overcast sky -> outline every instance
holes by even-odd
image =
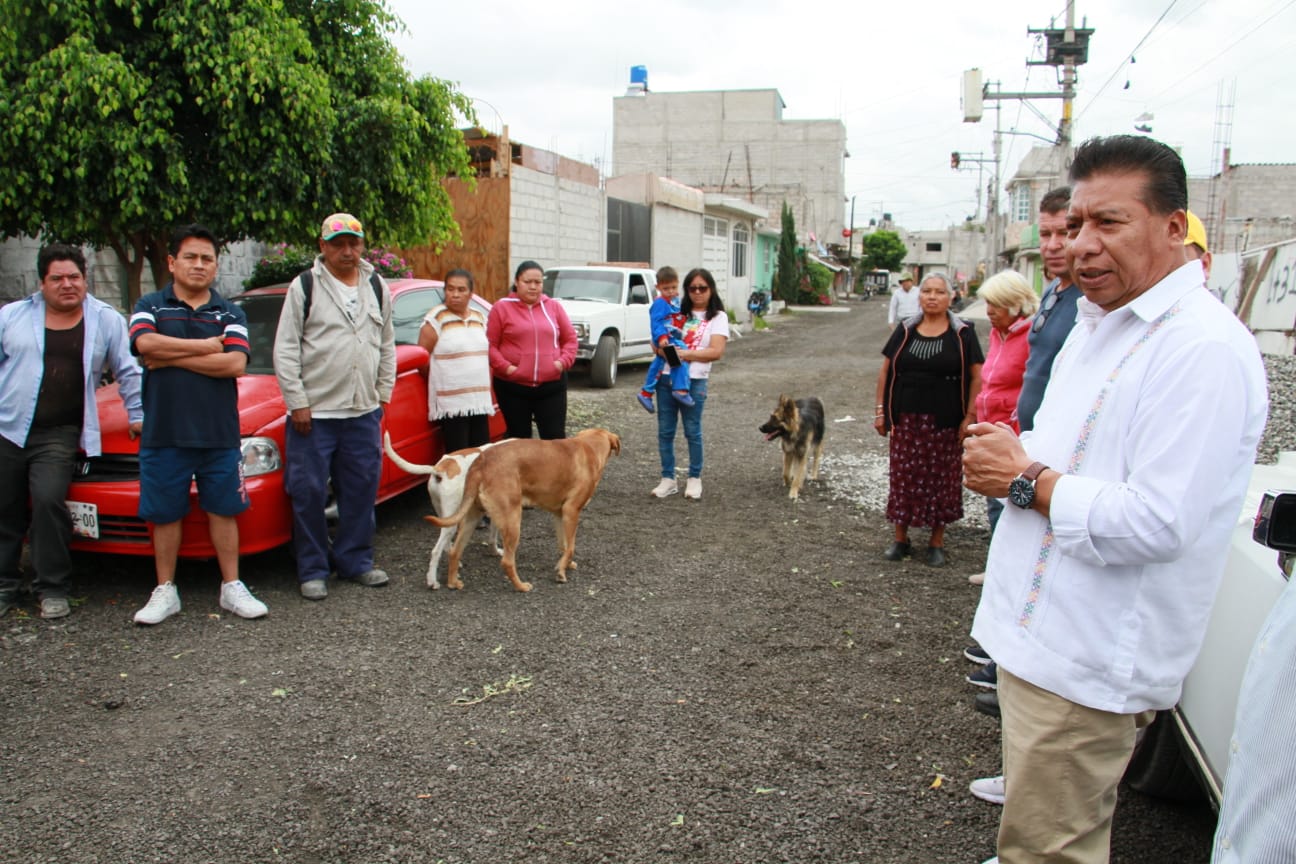
[[[409,30],[395,39],[412,72],[448,79],[476,101],[480,124],[495,131],[505,123],[513,139],[593,163],[612,173],[612,99],[625,93],[631,65],[647,66],[651,91],[776,88],[785,101],[784,119],[840,118],[847,128],[846,197],[854,197],[856,226],[885,211],[906,228],[940,228],[973,215],[977,208],[978,170],[951,171],[950,151],[991,156],[996,118],[990,105],[980,124],[962,123],[960,89],[963,70],[977,66],[1005,92],[1059,91],[1053,67],[1026,67],[1027,59],[1042,59],[1042,43],[1026,31],[1064,23],[1065,2],[917,0],[829,3],[822,0],[764,0],[606,4],[592,0],[496,0],[492,3],[449,7],[420,0],[387,0]],[[1075,139],[1134,131],[1135,119],[1148,112],[1154,137],[1182,150],[1190,176],[1213,174],[1218,95],[1234,91],[1230,139],[1233,163],[1296,162],[1296,0],[1090,0],[1076,5],[1076,18],[1094,29],[1088,64],[1079,68]],[[1063,104],[1056,99],[1002,102],[1002,128],[1028,134],[1002,136],[1004,181],[1039,135],[1051,141]]]

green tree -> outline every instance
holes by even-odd
[[[167,281],[166,244],[173,226],[198,220],[228,241],[254,237],[309,242],[323,216],[336,210],[352,212],[365,223],[369,243],[443,245],[458,238],[450,201],[438,179],[448,174],[470,175],[470,162],[453,112],[472,119],[469,101],[444,80],[410,77],[389,38],[401,23],[377,0],[54,0],[0,0],[0,149],[0,237],[25,234],[113,249],[126,265],[132,303],[139,293],[142,269],[147,262],[159,286]]]
[[[798,261],[795,225],[791,207],[784,201],[781,212],[781,228],[774,285],[775,297],[789,303],[796,303],[800,282],[800,269]]]
[[[880,230],[864,236],[862,244],[861,268],[867,270],[882,270],[895,271],[901,269],[908,251],[905,244],[898,234],[892,231]]]

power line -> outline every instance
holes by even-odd
[[[1208,60],[1198,65],[1194,71],[1177,82],[1146,101],[1154,101],[1170,92],[1181,88],[1185,79],[1207,67],[1262,27],[1294,5],[1296,5],[1296,0],[1291,0],[1268,17],[1243,34]]]
[[[1082,111],[1076,117],[1077,124],[1088,108],[1094,104],[1098,98],[1117,77],[1132,57],[1144,44],[1173,8],[1179,0],[1171,0],[1169,6],[1164,10],[1151,27],[1113,72],[1107,81],[1102,85]]]

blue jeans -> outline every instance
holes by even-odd
[[[1004,500],[991,497],[986,497],[986,507],[990,533],[992,538],[998,521],[1004,509]]]
[[[675,479],[675,459],[674,444],[679,417],[683,418],[684,434],[688,443],[689,461],[688,477],[700,478],[703,465],[702,416],[707,394],[707,379],[693,379],[689,390],[695,404],[691,407],[686,407],[675,400],[671,392],[671,382],[663,376],[657,383],[657,412],[659,453],[662,467],[662,477]]]
[[[293,540],[299,580],[326,579],[333,568],[339,577],[353,579],[373,568],[373,538],[376,526],[375,501],[382,469],[380,435],[381,409],[359,417],[344,419],[313,419],[310,434],[301,436],[289,423],[286,430],[285,488],[292,501],[294,533]],[[339,513],[337,528],[331,547],[325,510],[330,476]]]

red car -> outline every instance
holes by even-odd
[[[232,299],[247,315],[251,352],[245,375],[238,380],[240,425],[246,487],[252,506],[238,517],[240,555],[260,552],[287,543],[291,538],[291,506],[283,484],[286,409],[273,371],[273,342],[287,286],[254,289]],[[67,496],[74,523],[74,549],[90,552],[151,556],[153,551],[148,525],[138,518],[138,442],[129,439],[127,417],[115,384],[99,389],[98,400],[103,455],[83,460]],[[414,463],[433,464],[445,453],[438,425],[428,420],[427,391],[428,354],[416,344],[424,314],[444,299],[441,281],[407,279],[390,281],[397,356],[397,381],[382,427],[400,454]],[[180,558],[214,558],[205,514],[198,508],[196,487],[191,490],[191,509],[184,519]],[[405,473],[383,456],[378,503],[425,483],[426,478]],[[498,411],[491,419],[492,440],[504,437],[504,422]],[[488,314],[490,303],[474,295],[472,304]]]

